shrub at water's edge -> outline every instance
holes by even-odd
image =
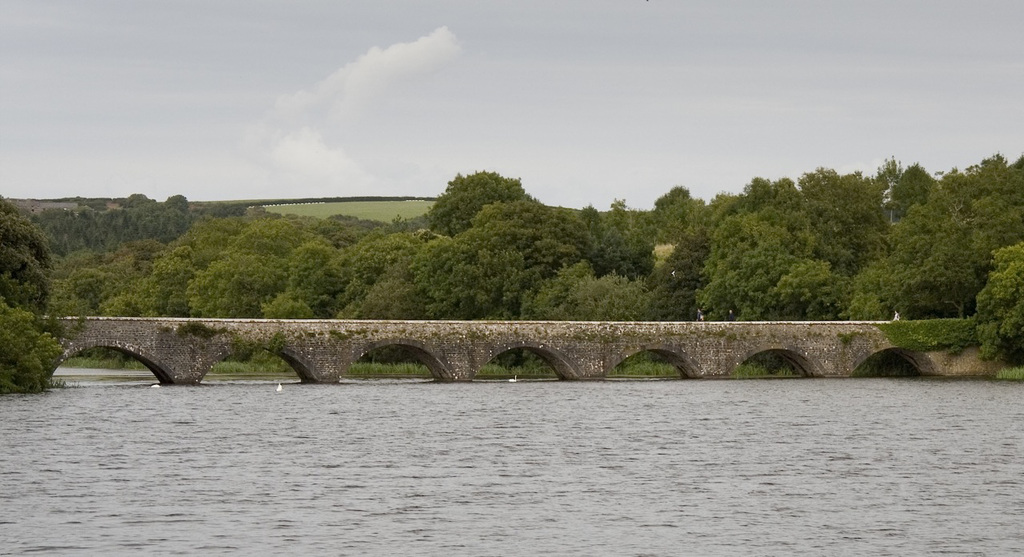
[[[1024,381],[1024,366],[1019,366],[1021,367],[1007,368],[997,372],[996,379],[1003,380]]]
[[[62,354],[57,338],[61,335],[56,321],[41,318],[48,304],[50,288],[48,274],[51,268],[51,257],[47,240],[40,229],[19,213],[16,207],[0,197],[0,289],[0,394],[39,392],[54,384],[51,380],[52,363]]]
[[[0,297],[0,394],[39,392],[56,385],[51,381],[51,366],[61,353],[61,348],[54,335],[45,330],[45,325],[39,318],[29,311],[8,306],[4,300]]]
[[[978,311],[977,310],[978,332],[983,354],[988,357],[999,358],[1016,365],[1024,364],[1024,241],[1015,245],[998,250],[994,254],[995,269],[990,272],[987,284],[977,297]]]

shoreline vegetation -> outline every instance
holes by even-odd
[[[1018,366],[1020,367],[1007,368],[999,371],[995,378],[999,380],[1020,381],[1024,381],[1024,366]]]

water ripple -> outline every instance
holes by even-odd
[[[540,383],[443,385],[400,381],[347,382],[340,385],[294,385],[278,394],[268,382],[221,383],[201,388],[147,389],[136,384],[84,383],[82,388],[0,399],[3,450],[0,454],[0,554],[156,554],[565,555],[866,555],[1024,554],[1024,428],[1019,428],[1024,385],[975,381],[881,380],[809,381]]]

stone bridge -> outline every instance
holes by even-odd
[[[800,375],[812,377],[847,377],[870,356],[885,351],[894,352],[913,364],[922,375],[989,375],[995,371],[970,350],[955,356],[944,352],[913,352],[893,346],[874,322],[544,322],[203,319],[68,317],[60,362],[84,350],[97,347],[111,348],[140,360],[163,383],[198,384],[213,366],[240,346],[265,348],[287,361],[303,382],[336,382],[345,376],[349,366],[369,351],[388,346],[404,347],[418,358],[438,381],[472,381],[482,366],[509,349],[526,349],[547,362],[561,380],[603,379],[627,357],[646,350],[660,355],[677,368],[682,378],[727,378],[737,366],[758,353],[773,352],[792,364]]]

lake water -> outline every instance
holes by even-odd
[[[151,379],[81,380],[78,387],[0,400],[0,554],[357,555],[1024,555],[1024,383],[911,379],[846,379],[436,383],[372,380],[330,385],[287,384],[277,393],[277,381],[213,382],[208,385],[150,388]]]

